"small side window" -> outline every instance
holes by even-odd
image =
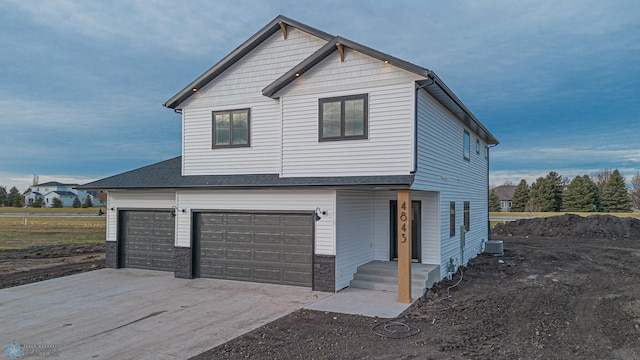
[[[466,160],[470,160],[470,135],[468,131],[464,129],[463,146],[463,158]]]
[[[469,231],[470,229],[470,203],[469,201],[465,201],[464,204],[464,226],[466,231]]]
[[[453,201],[451,202],[450,203],[450,237],[454,237],[456,234],[455,215],[455,202]]]
[[[479,154],[480,154],[480,144],[479,139],[476,139],[476,153]]]

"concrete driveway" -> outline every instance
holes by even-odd
[[[182,359],[191,357],[332,294],[315,292],[307,288],[209,279],[175,279],[172,273],[130,269],[104,269],[61,278],[0,290],[0,345],[5,351],[7,344],[20,344],[24,355],[58,355],[62,358],[127,359]]]

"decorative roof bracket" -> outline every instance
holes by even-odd
[[[283,36],[286,41],[287,37],[287,24],[282,21],[279,21],[278,24],[279,24],[282,31],[283,32]]]
[[[336,46],[340,55],[341,62],[344,62],[344,48],[342,44],[340,43],[336,43]]]

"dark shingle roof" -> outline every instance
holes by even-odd
[[[312,186],[384,186],[409,187],[413,181],[413,175],[373,176],[325,177],[299,177],[283,178],[276,174],[217,175],[203,175],[181,176],[181,157],[176,157],[171,159],[75,187],[78,189],[164,189],[187,188],[239,188],[262,187]]]
[[[492,189],[498,196],[501,201],[507,201],[512,200],[514,192],[515,192],[516,185],[502,185],[496,187]]]
[[[50,187],[59,186],[75,186],[80,184],[66,184],[55,181],[51,181],[49,182],[33,185],[31,186],[52,186]]]
[[[52,191],[56,194],[62,196],[76,196],[76,194],[72,192],[68,191]]]

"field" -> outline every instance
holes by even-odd
[[[105,217],[96,217],[51,216],[51,214],[67,213],[71,210],[96,213],[97,209],[68,209],[29,209],[38,211],[42,216],[33,215],[27,216],[0,216],[0,288],[15,286],[100,268],[104,267]],[[16,208],[0,208],[3,210]],[[17,208],[22,211],[28,210]]]
[[[100,207],[82,208],[74,208],[70,207],[58,208],[33,208],[29,207],[25,208],[7,207],[0,207],[0,214],[91,214],[93,215],[98,214]],[[105,207],[102,207],[103,212],[104,211]]]
[[[0,250],[17,249],[25,249],[32,246],[57,245],[82,244],[93,244],[105,242],[105,217],[78,217],[26,216],[24,217],[0,217]]]

